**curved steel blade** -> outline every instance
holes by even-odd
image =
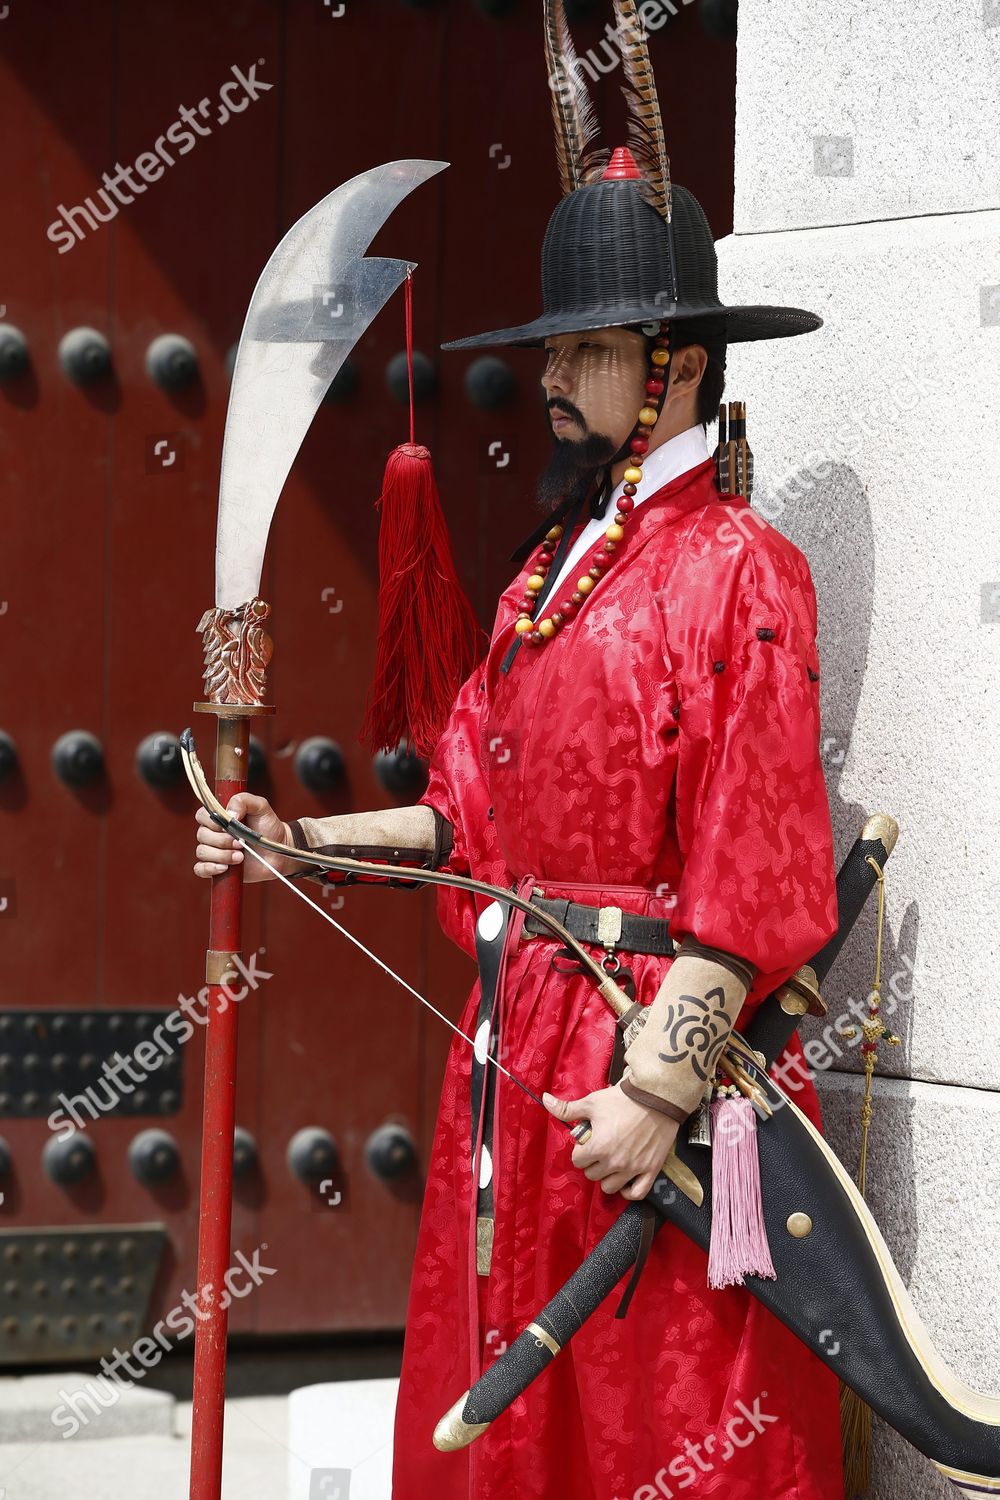
[[[222,456],[216,556],[216,607],[233,609],[257,596],[271,519],[287,475],[321,401],[355,343],[402,281],[411,262],[363,256],[366,248],[398,204],[417,186],[448,166],[442,161],[400,160],[366,171],[336,189],[300,219],[278,244],[260,277],[249,305],[234,367]]]

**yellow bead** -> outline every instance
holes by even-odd
[[[539,623],[537,628],[542,636],[547,638],[556,635],[556,627],[550,618],[544,618]]]
[[[629,466],[624,472],[623,478],[626,483],[638,484],[643,479],[642,470],[634,466]]]
[[[606,538],[610,541],[617,542],[621,540],[624,535],[624,530],[622,526],[616,524],[612,524],[607,527],[605,534]]]
[[[545,580],[543,575],[537,574],[533,574],[528,579],[525,586],[527,590],[536,593],[540,591],[544,584]]]
[[[656,423],[658,414],[654,408],[649,407],[645,407],[638,413],[638,421],[645,426],[652,426]]]
[[[594,588],[594,580],[585,575],[578,579],[576,587],[578,592],[585,594],[589,593]]]
[[[655,366],[661,367],[667,364],[670,356],[668,350],[658,348],[653,350],[651,357],[651,363]]]
[[[546,534],[546,540],[553,541],[558,541],[561,537],[563,533],[563,527],[560,525],[554,525]]]
[[[533,622],[531,618],[523,617],[517,620],[515,624],[515,631],[519,634],[523,634],[533,628]]]

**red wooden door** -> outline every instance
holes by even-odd
[[[19,764],[0,789],[0,1017],[16,1027],[41,1012],[164,1011],[202,987],[209,891],[190,874],[193,822],[187,787],[155,790],[136,771],[136,749],[149,734],[180,731],[201,693],[198,618],[212,602],[215,504],[228,389],[227,361],[258,273],[286,227],[334,186],[367,167],[405,155],[450,160],[451,167],[401,206],[373,249],[415,260],[416,343],[437,366],[437,391],[418,408],[417,436],[431,445],[463,581],[486,627],[511,570],[506,555],[535,522],[530,490],[546,446],[534,353],[510,353],[517,391],[501,411],[480,411],[465,394],[469,356],[436,352],[441,340],[518,320],[538,311],[538,249],[557,191],[535,0],[491,19],[469,0],[413,8],[397,0],[348,0],[345,8],[300,0],[208,7],[191,0],[35,8],[14,1],[0,27],[0,116],[5,206],[0,318],[26,335],[30,372],[1,386],[0,728],[16,740]],[[234,1332],[385,1328],[402,1324],[422,1183],[448,1037],[445,1027],[282,888],[253,889],[247,900],[246,947],[272,975],[241,1003],[239,1122],[256,1139],[258,1165],[237,1187],[233,1246],[262,1257],[277,1273],[232,1309]],[[284,818],[392,805],[358,736],[375,648],[378,487],[387,450],[406,437],[406,411],[386,390],[385,365],[404,346],[400,298],[381,314],[353,355],[360,381],[353,399],[321,408],[278,507],[262,591],[273,607],[272,719],[254,724],[266,754],[266,792]],[[183,1047],[181,1106],[166,1113],[106,1113],[88,1125],[97,1167],[75,1187],[57,1184],[40,1164],[51,1132],[38,1108],[26,1114],[19,1052],[0,1127],[13,1161],[0,1206],[0,1238],[13,1227],[165,1224],[168,1246],[149,1321],[194,1286],[202,1029]],[[707,38],[691,7],[653,38],[676,178],[697,191],[719,236],[731,227],[734,49]],[[352,890],[334,897],[307,891],[440,1007],[457,1016],[475,974],[439,933],[431,891]],[[314,1125],[335,1137],[345,1197],[333,1208],[291,1172],[285,1154],[295,1132]],[[142,190],[71,242],[46,233],[148,152]],[[82,326],[99,330],[111,345],[112,375],[80,389],[59,368],[59,340]],[[53,743],[72,729],[93,733],[104,748],[104,774],[83,790],[65,786],[49,763]],[[308,793],[295,772],[295,749],[314,734],[334,738],[345,753],[346,780],[334,795]],[[196,384],[172,396],[149,379],[145,351],[164,332],[185,336],[198,354]],[[391,1184],[367,1168],[365,1143],[387,1121],[404,1126],[416,1143],[417,1171]],[[136,1134],[152,1125],[175,1137],[178,1169],[159,1185],[138,1180],[127,1158]],[[610,140],[622,117],[614,74],[596,90]],[[599,10],[577,29],[579,51],[598,43],[606,18]],[[60,1087],[45,1058],[41,1093],[54,1104]],[[203,758],[210,763],[211,721],[194,722]],[[22,1350],[30,1358],[30,1308],[23,1311]],[[157,1073],[146,1092],[160,1099],[167,1074]]]

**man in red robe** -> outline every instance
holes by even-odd
[[[630,1199],[641,1199],[713,1083],[724,1038],[834,933],[837,915],[831,827],[820,757],[816,602],[805,557],[737,496],[720,494],[704,433],[721,393],[727,342],[808,332],[820,320],[791,308],[723,307],[716,292],[715,247],[693,195],[671,185],[655,152],[639,166],[627,150],[587,171],[563,142],[564,190],[543,246],[543,315],[532,322],[451,345],[542,344],[554,456],[539,486],[544,518],[523,567],[500,598],[488,654],[463,684],[431,760],[427,790],[415,808],[283,824],[263,800],[244,794],[230,808],[263,835],[309,849],[421,858],[548,903],[614,967],[623,966],[648,1019],[625,1053],[625,1076],[610,1080],[616,1021],[588,976],[565,964],[558,939],[519,916],[508,925],[494,1036],[502,1065],[545,1099],[545,1110],[497,1071],[487,1111],[472,1086],[483,1069],[481,983],[474,985],[458,1024],[478,1049],[456,1036],[448,1057],[413,1270],[395,1433],[393,1500],[649,1500],[676,1495],[733,1500],[843,1500],[837,1378],[740,1284],[709,1287],[707,1254],[671,1224],[656,1237],[625,1318],[608,1299],[540,1378],[468,1449],[440,1453],[430,1441],[439,1417],[565,1283]],[[439,891],[442,926],[470,955],[500,909],[464,891]],[[196,872],[211,876],[242,855],[200,810]],[[818,1126],[817,1095],[806,1082],[796,1101]],[[586,1118],[592,1133],[574,1147],[562,1123]],[[596,911],[618,913],[619,939],[594,924]]]
[[[523,880],[550,900],[565,899],[668,920],[675,943],[688,938],[753,966],[750,991],[724,966],[702,979],[703,994],[722,981],[732,1022],[743,1028],[761,1000],[818,950],[837,927],[832,836],[820,758],[815,600],[805,558],[742,502],[721,498],[696,409],[705,351],[683,348],[642,469],[648,495],[632,511],[614,561],[570,625],[539,650],[523,649],[504,675],[530,562],[501,597],[487,658],[464,685],[433,759],[424,800],[455,830],[450,869],[502,884]],[[607,1083],[615,1020],[586,975],[562,973],[558,940],[540,934],[510,952],[505,976],[502,1063],[567,1119],[589,1118],[594,1137],[577,1147],[502,1075],[498,1079],[491,1167],[495,1223],[489,1276],[477,1275],[471,1247],[477,1208],[469,1162],[471,1062],[467,1045],[456,1039],[449,1058],[415,1262],[397,1419],[394,1499],[576,1495],[602,1500],[675,1495],[841,1500],[839,1390],[834,1375],[743,1288],[709,1289],[706,1254],[671,1225],[658,1235],[625,1320],[615,1320],[612,1297],[541,1377],[466,1453],[436,1454],[426,1442],[435,1420],[528,1323],[601,1239],[626,1198],[644,1198],[679,1125]],[[639,334],[610,329],[550,339],[548,400],[577,406],[589,424],[610,370],[620,370]],[[631,1080],[691,1111],[704,1087],[683,1058],[663,1063],[649,1022],[628,1052]],[[680,976],[687,960],[624,952],[641,1002],[663,1012],[696,987]],[[445,929],[472,954],[477,905],[462,892],[438,894]],[[458,1024],[469,1036],[477,1030],[478,984]],[[801,1107],[820,1124],[811,1084]]]

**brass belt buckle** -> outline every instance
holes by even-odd
[[[615,906],[608,906],[598,908],[597,935],[597,941],[603,945],[609,954],[613,954],[615,946],[620,942],[623,924],[623,914],[622,909]]]
[[[521,926],[518,940],[519,944],[536,937],[551,935],[547,927],[530,931],[526,926],[531,917],[526,913],[524,922]],[[535,897],[545,899],[545,888],[534,886],[528,896],[529,903],[533,903]]]

